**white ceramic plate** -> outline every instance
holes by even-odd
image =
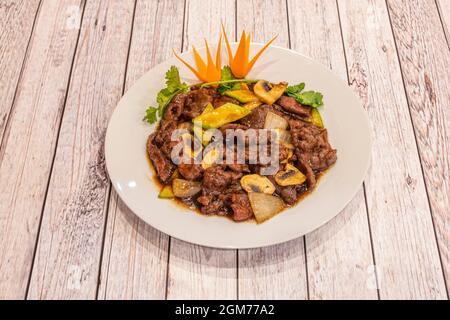
[[[172,201],[158,199],[159,188],[154,183],[146,154],[146,143],[148,136],[155,128],[141,121],[148,105],[156,105],[155,99],[158,91],[164,87],[164,75],[171,65],[178,65],[182,79],[188,83],[197,82],[188,70],[174,58],[170,59],[147,72],[125,95],[118,104],[108,126],[105,150],[107,167],[112,184],[121,198],[132,211],[147,223],[159,230],[176,238],[205,246],[224,248],[250,248],[276,244],[296,238],[312,231],[336,216],[354,196],[362,184],[370,159],[371,141],[368,119],[358,99],[344,82],[320,64],[293,51],[278,47],[271,46],[258,61],[247,78],[266,79],[272,82],[287,81],[291,84],[306,82],[306,90],[315,90],[323,93],[325,106],[320,109],[332,146],[338,150],[338,161],[321,179],[315,190],[297,205],[282,212],[273,218],[259,225],[253,222],[236,223],[226,218],[215,216],[205,216],[181,207]],[[252,44],[251,48],[252,54],[261,48],[262,44]],[[191,53],[186,53],[181,56],[189,61],[193,62]],[[206,54],[202,48],[199,54]]]

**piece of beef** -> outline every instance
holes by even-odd
[[[177,129],[178,125],[178,121],[183,111],[187,95],[182,93],[175,96],[171,102],[167,107],[163,117],[160,123],[155,140],[156,144],[167,157],[170,157],[172,149],[178,142],[176,141],[172,141],[171,139],[173,131]]]
[[[232,182],[227,189],[227,192],[230,193],[238,193],[243,191],[243,189],[241,185],[239,180],[236,180]]]
[[[197,198],[197,202],[201,204],[203,206],[207,206],[213,200],[214,196],[209,194],[203,194]]]
[[[283,94],[277,102],[278,106],[279,105],[285,110],[291,113],[293,113],[305,118],[309,118],[311,114],[311,107],[302,105],[297,102],[293,97],[285,96]]]
[[[148,137],[147,148],[148,155],[153,164],[153,165],[160,180],[164,183],[168,182],[172,174],[175,169],[175,166],[156,145],[154,140],[155,140],[156,132]]]
[[[230,176],[224,171],[223,167],[219,166],[213,166],[205,170],[204,174],[203,183],[203,190],[210,194],[215,194],[217,195],[223,192],[228,187],[232,180]]]
[[[227,164],[228,168],[235,172],[250,173],[250,170],[248,165],[246,164],[240,164],[234,163],[232,164]]]
[[[181,93],[174,97],[168,106],[167,106],[163,119],[170,120],[175,120],[177,121],[181,115],[183,111],[186,100],[189,94]]]
[[[160,147],[165,143],[171,140],[171,137],[174,130],[177,129],[177,124],[176,120],[172,119],[162,119],[160,123],[158,130],[156,131],[155,142]]]
[[[247,116],[240,120],[240,123],[250,128],[257,129],[262,129],[264,128],[265,120],[267,113],[269,110],[268,106],[264,105],[261,106],[256,108],[252,110],[252,112]]]
[[[240,102],[237,100],[227,96],[218,95],[220,96],[215,97],[212,104],[213,104],[214,108],[217,108],[227,103],[231,103],[235,104],[240,105]]]
[[[229,186],[232,182],[237,180],[241,178],[243,174],[239,172],[229,171],[225,171],[223,166],[212,166],[204,171],[203,178],[203,191],[208,194],[218,195],[224,192]]]
[[[301,159],[305,164],[309,165],[314,172],[319,172],[324,170],[336,162],[337,158],[336,150],[332,148],[328,141],[327,130],[315,126],[306,122],[295,120],[291,120],[290,122],[292,142],[296,149],[296,155],[299,160]]]
[[[279,160],[280,162],[288,159],[289,155],[289,150],[285,145],[281,144],[279,144]]]
[[[294,204],[297,200],[298,197],[296,187],[294,186],[281,186],[277,184],[273,176],[267,176],[271,182],[272,182],[276,189],[276,193],[283,199],[286,204],[290,205]]]
[[[243,158],[239,159],[236,152],[235,148],[233,145],[234,150],[230,153],[231,157],[229,158],[227,157],[228,153],[225,147],[224,154],[224,162],[227,166],[228,168],[237,173],[249,173],[250,171],[249,167],[248,166],[245,162],[249,159],[245,157],[245,153]]]
[[[250,114],[239,121],[241,125],[242,124],[250,128],[257,129],[263,129],[265,124],[265,120],[268,112],[274,113],[288,120],[291,119],[285,113],[278,109],[276,105],[262,105],[252,110]]]
[[[236,130],[240,129],[243,130],[247,130],[249,127],[245,125],[236,123],[229,123],[224,125],[219,128],[222,133],[223,134],[225,135],[226,134],[226,130]]]
[[[295,186],[283,186],[285,187],[280,187],[280,195],[283,200],[289,205],[295,204],[296,200],[297,202],[298,196],[297,191]]]
[[[237,191],[231,192],[228,189],[226,192],[217,196],[204,196],[200,197],[202,203],[205,207],[202,211],[207,211],[213,213],[212,209],[216,210],[219,209],[219,212],[227,211],[228,213],[230,208],[233,214],[232,216],[235,221],[244,221],[249,219],[253,217],[253,213],[247,194],[241,190],[242,191]]]
[[[192,88],[190,92],[187,95],[183,112],[183,116],[188,119],[192,119],[200,115],[204,110],[208,103],[212,103],[216,93],[215,89],[209,88]]]
[[[298,160],[297,162],[300,169],[305,175],[307,179],[307,184],[310,189],[315,187],[316,183],[316,178],[313,170],[309,164],[308,161],[303,158],[301,154],[298,155]]]
[[[197,198],[197,203],[198,201],[201,205],[200,211],[204,214],[208,214],[208,215],[212,214],[217,215],[226,215],[229,213],[228,209],[223,200],[219,199],[220,198],[216,195],[206,194],[208,195],[203,195]]]
[[[192,181],[198,180],[202,177],[203,171],[203,167],[199,164],[190,164],[180,163],[178,166],[178,170],[181,175],[186,179]]]
[[[253,212],[250,204],[249,199],[246,193],[233,193],[230,200],[231,204],[230,206],[233,212],[233,219],[236,221],[244,221],[249,219],[253,217]]]

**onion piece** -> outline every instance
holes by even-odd
[[[174,196],[180,198],[185,198],[193,196],[201,191],[201,184],[200,182],[184,180],[185,179],[174,179],[172,183],[172,188]]]
[[[271,195],[263,193],[249,193],[248,195],[249,199],[255,218],[258,223],[261,223],[271,218],[284,209],[284,202],[278,197]]]
[[[291,148],[288,146],[292,145],[291,142],[292,140],[290,131],[282,129],[274,129],[276,136],[277,141],[285,145],[286,145],[287,148]]]
[[[274,113],[270,112],[268,112],[266,116],[265,121],[264,129],[279,129],[286,130],[288,126],[288,121],[282,117]]]

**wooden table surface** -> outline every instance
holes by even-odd
[[[372,299],[449,299],[450,285],[450,0],[301,0],[217,0],[122,0],[0,0],[0,298],[55,299],[153,299],[205,298],[246,299],[260,298],[313,299],[351,298]],[[124,205],[112,188],[105,170],[104,141],[108,120],[123,93],[152,66],[172,56],[172,50],[185,51],[193,44],[201,45],[204,36],[214,42],[218,39],[221,19],[234,38],[243,29],[251,31],[254,41],[266,41],[278,33],[277,45],[294,49],[326,65],[358,94],[370,118],[374,141],[370,170],[358,194],[339,216],[318,230],[290,242],[266,248],[246,250],[219,250],[192,245],[167,236],[142,222]]]

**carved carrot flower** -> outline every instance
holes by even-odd
[[[252,68],[257,60],[268,47],[276,38],[276,36],[272,39],[249,61],[250,43],[250,33],[246,34],[243,30],[240,40],[239,44],[234,56],[233,56],[229,42],[223,24],[222,25],[222,29],[225,39],[228,54],[229,58],[229,64],[233,74],[237,78],[244,78]]]
[[[220,37],[217,49],[215,65],[207,42],[205,38],[205,40],[207,59],[206,63],[193,45],[193,53],[197,69],[189,64],[178,55],[174,52],[175,56],[187,67],[191,70],[200,81],[205,82],[215,82],[220,81],[221,77],[221,41],[222,37]]]

